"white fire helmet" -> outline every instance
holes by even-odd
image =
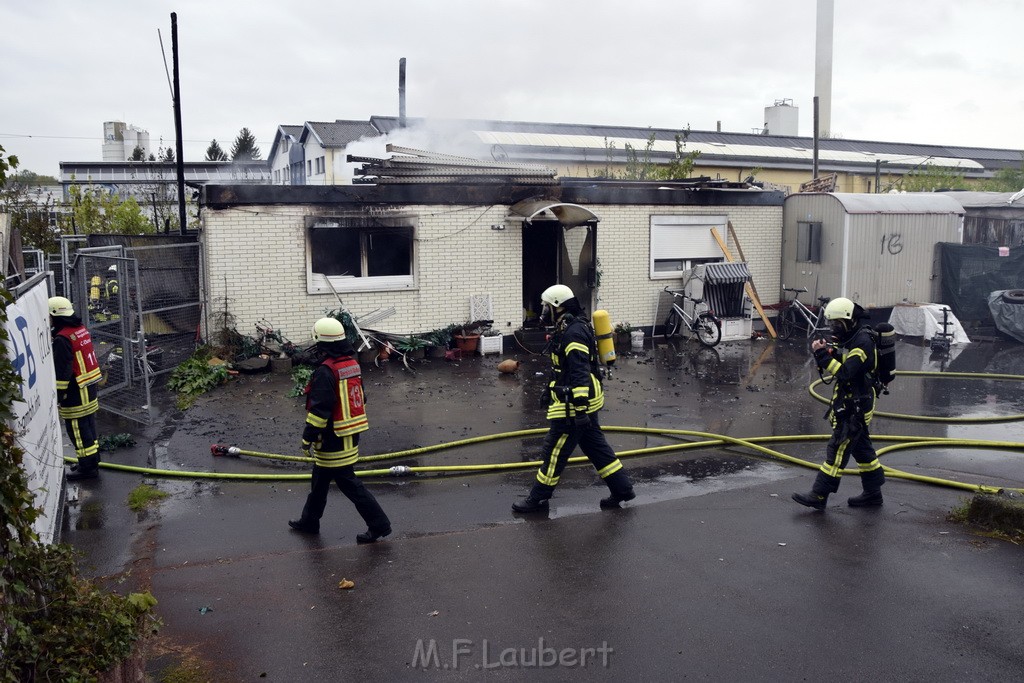
[[[74,309],[71,301],[65,297],[59,296],[55,296],[48,299],[48,308],[50,316],[61,317],[70,316],[74,315]]]
[[[829,320],[852,320],[854,315],[854,303],[850,299],[841,297],[832,300],[828,303],[825,309],[825,317]]]
[[[343,324],[335,318],[329,317],[324,317],[315,322],[312,329],[314,343],[328,343],[346,340],[346,335]]]
[[[574,298],[574,294],[568,286],[561,284],[557,284],[545,289],[541,296],[541,300],[545,303],[557,308],[561,306],[568,300]]]
[[[108,267],[108,273],[115,274],[117,273],[117,267],[116,265],[112,265]]]

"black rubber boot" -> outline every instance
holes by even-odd
[[[77,481],[97,478],[99,474],[98,464],[99,460],[99,456],[86,456],[79,459],[77,466],[73,466],[71,470],[66,477],[68,481]]]
[[[601,499],[600,504],[601,509],[615,509],[620,508],[620,503],[629,501],[634,499],[637,496],[631,488],[630,490],[617,494],[613,494],[605,498]]]
[[[869,491],[865,490],[862,494],[848,499],[848,505],[852,507],[874,507],[883,505],[883,497],[880,489],[874,489]]]
[[[519,513],[530,513],[543,512],[548,510],[548,500],[535,498],[532,494],[523,499],[512,504],[512,510]]]
[[[821,495],[812,491],[805,494],[799,493],[793,493],[792,499],[802,505],[818,510],[826,510],[828,494]]]
[[[302,533],[311,534],[319,534],[319,525],[315,526],[307,523],[300,519],[301,520],[292,520],[288,521],[288,524],[291,529]]]
[[[362,544],[372,543],[391,534],[392,529],[389,527],[380,531],[373,531],[369,529],[365,532],[357,534],[356,539],[357,543]]]

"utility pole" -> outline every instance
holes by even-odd
[[[179,77],[179,63],[176,13],[171,12],[173,76],[173,107],[174,111],[177,159],[176,166],[178,203],[179,207],[179,231],[183,236],[187,230],[185,199],[183,149],[180,88]]]

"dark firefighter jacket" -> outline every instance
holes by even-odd
[[[572,417],[578,412],[590,414],[601,409],[604,404],[603,388],[598,373],[598,357],[593,329],[587,320],[566,314],[559,318],[548,349],[553,365],[548,391],[550,400],[546,417],[550,420]]]
[[[873,411],[876,397],[875,388],[875,372],[877,365],[877,350],[871,328],[863,324],[843,344],[836,346],[826,346],[815,351],[815,359],[824,376],[831,377],[835,380],[831,405],[832,419],[849,411],[862,413],[865,417],[865,423],[869,422]]]

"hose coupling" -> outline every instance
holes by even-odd
[[[389,468],[389,472],[391,476],[408,476],[414,474],[409,466],[399,465],[397,466],[393,466]]]
[[[240,449],[234,446],[228,446],[220,444],[213,444],[210,449],[212,455],[216,457],[221,456],[229,456],[238,457],[240,454]]]

